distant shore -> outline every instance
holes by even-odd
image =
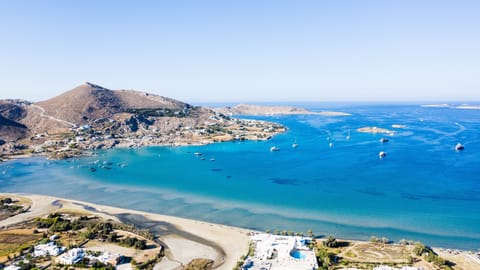
[[[269,106],[263,105],[243,104],[239,104],[232,107],[228,107],[214,108],[213,110],[223,114],[232,115],[244,115],[261,116],[284,115],[311,115],[334,116],[350,116],[351,114],[343,112],[335,111],[319,111],[321,112],[307,110],[307,109],[299,107],[287,106]]]

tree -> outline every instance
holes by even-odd
[[[307,235],[308,237],[312,237],[313,238],[314,237],[314,233],[313,233],[312,229],[308,229],[307,231]]]
[[[323,241],[323,245],[330,248],[334,248],[338,247],[338,243],[336,239],[332,236],[330,236],[326,239],[328,240]]]
[[[415,243],[413,251],[417,256],[421,256],[425,253],[428,252],[426,248],[426,246],[419,242]]]
[[[382,236],[381,241],[383,244],[387,244],[389,241],[389,239],[385,237],[383,237]]]

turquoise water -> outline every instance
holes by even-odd
[[[20,160],[0,164],[0,191],[48,194],[98,203],[185,217],[261,230],[270,229],[305,231],[310,228],[318,235],[333,235],[346,238],[367,239],[374,235],[394,240],[407,239],[419,240],[432,245],[471,249],[478,249],[480,245],[480,110],[463,110],[444,108],[423,108],[419,106],[385,106],[350,105],[332,107],[353,114],[347,117],[329,117],[314,115],[271,117],[255,117],[282,123],[288,127],[288,132],[263,142],[232,142],[201,146],[177,147],[149,147],[137,149],[119,149],[99,152],[93,157],[63,161],[49,161],[43,158]],[[365,126],[377,126],[397,131],[386,143],[379,143],[381,135],[358,133],[356,129]],[[458,141],[465,145],[465,151],[457,152],[453,148]],[[270,147],[274,145],[282,149],[277,152],[269,152]],[[194,155],[196,151],[203,152],[204,161]],[[388,153],[382,160],[378,156],[380,150]],[[391,125],[406,125],[406,128],[396,129]],[[299,148],[291,148],[294,141],[299,144]],[[90,167],[96,168],[95,172],[90,172]],[[345,139],[350,132],[351,140]]]

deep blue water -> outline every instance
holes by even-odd
[[[177,147],[151,147],[136,149],[119,149],[99,152],[93,157],[63,161],[49,161],[43,158],[33,158],[0,164],[0,191],[48,194],[98,203],[167,214],[262,230],[271,229],[305,231],[311,227],[317,235],[333,235],[344,238],[367,239],[373,235],[393,240],[414,239],[436,246],[476,249],[480,247],[480,110],[463,110],[447,108],[425,108],[415,105],[368,106],[351,104],[342,106],[331,105],[329,109],[339,109],[353,115],[344,117],[328,117],[316,115],[269,117],[254,117],[281,123],[288,127],[288,132],[263,142],[232,142],[201,146]],[[358,133],[356,129],[365,126],[374,126],[395,130],[394,135]],[[461,152],[454,151],[454,146],[459,141],[467,147]],[[201,160],[192,153],[201,151],[206,160]],[[380,150],[388,153],[384,160],[377,157]],[[282,150],[270,153],[269,148],[275,145]],[[388,137],[389,142],[381,144],[380,137]],[[392,125],[406,125],[406,128],[392,128]],[[299,148],[291,148],[294,141],[299,144]],[[92,173],[89,167],[94,167],[98,170]],[[345,139],[350,132],[351,140]]]

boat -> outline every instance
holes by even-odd
[[[297,148],[298,146],[297,141],[296,143],[296,138],[294,142],[292,145],[293,148]]]
[[[349,130],[347,137],[346,135],[346,140],[350,140],[351,139],[350,132]]]
[[[200,156],[203,154],[199,152],[195,152],[194,155],[196,156]]]
[[[387,138],[382,137],[380,140],[381,143],[385,143],[389,141]]]
[[[383,151],[382,151],[380,152],[379,153],[379,158],[383,158],[386,157],[387,153]]]
[[[333,142],[329,143],[329,147],[331,148],[335,145],[332,143]]]
[[[464,150],[465,146],[460,143],[457,143],[455,147],[455,150],[458,151]]]
[[[278,151],[281,149],[275,146],[272,146],[270,149],[271,152]]]
[[[213,157],[212,156],[209,160],[213,162],[214,160],[215,162],[215,158]]]
[[[200,160],[205,160],[205,158],[203,157],[201,157]]]

